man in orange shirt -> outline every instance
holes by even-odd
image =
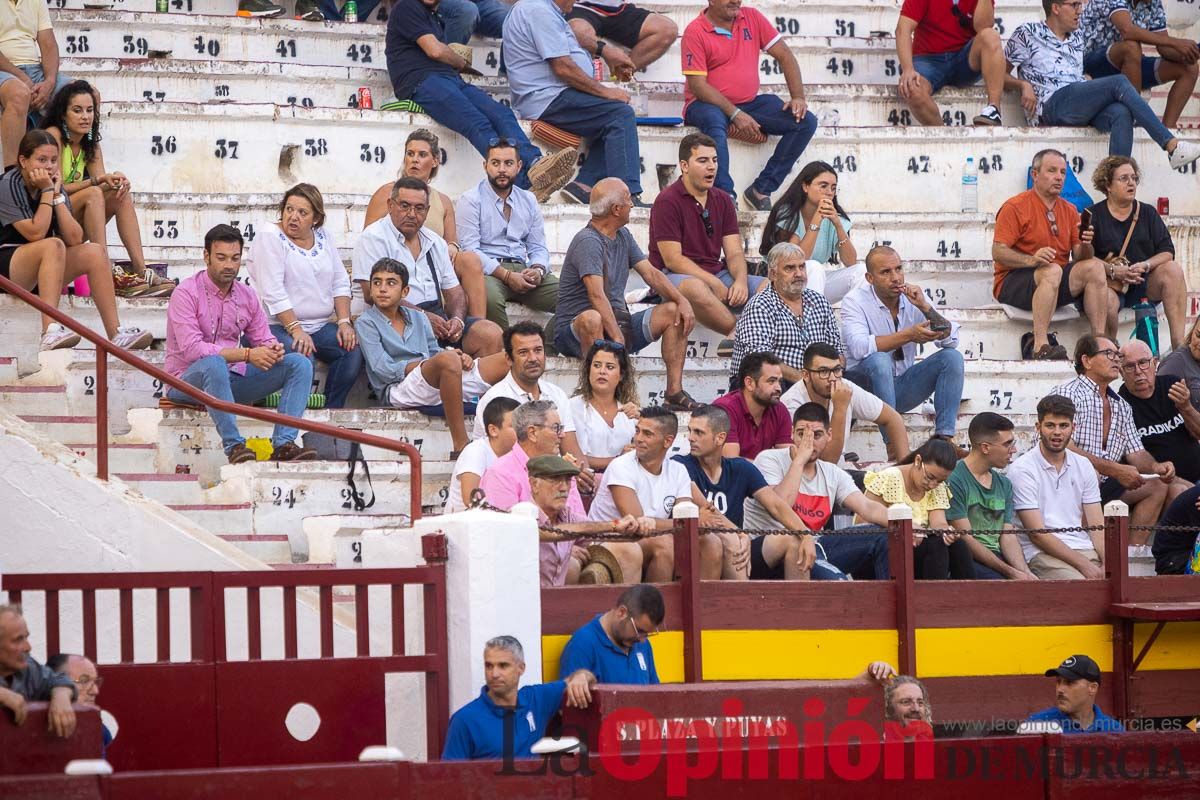
[[[1107,287],[1104,262],[1094,256],[1091,227],[1080,231],[1080,215],[1073,205],[1061,197],[1068,167],[1064,153],[1046,148],[1033,157],[1031,172],[1033,188],[1011,198],[1003,204],[997,215],[992,251],[995,272],[994,295],[998,302],[1033,312],[1034,360],[1068,360],[1066,348],[1048,343],[1049,320],[1057,308],[1082,298],[1083,310],[1094,334],[1115,336],[1119,304],[1117,295]]]

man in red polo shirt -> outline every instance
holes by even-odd
[[[897,53],[901,68],[898,90],[921,125],[936,126],[944,124],[937,104],[932,97],[944,86],[966,87],[977,84],[982,74],[988,102],[974,118],[974,125],[1001,125],[1000,104],[1007,74],[1007,66],[999,33],[994,28],[994,0],[904,0],[896,30]]]
[[[765,211],[771,208],[770,195],[781,186],[813,136],[817,126],[817,117],[808,111],[800,67],[783,38],[761,13],[753,8],[742,8],[742,0],[708,0],[708,6],[686,27],[681,46],[682,70],[686,78],[684,120],[716,140],[718,152],[717,188],[737,198],[728,168],[728,137],[761,142],[770,134],[782,137],[754,183],[742,194],[751,209]],[[775,59],[782,70],[791,98],[786,102],[774,94],[759,95],[759,54],[764,51]]]
[[[780,401],[782,394],[782,361],[772,353],[754,353],[746,356],[741,363],[736,376],[736,390],[720,397],[713,403],[729,415],[731,426],[722,452],[725,457],[741,457],[752,460],[762,451],[778,447],[789,447],[793,441],[790,414]]]

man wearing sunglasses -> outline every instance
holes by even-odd
[[[1184,481],[1176,481],[1175,467],[1171,461],[1159,462],[1145,449],[1136,427],[1131,406],[1110,387],[1120,375],[1121,353],[1113,341],[1102,336],[1086,334],[1077,341],[1075,349],[1075,367],[1078,377],[1055,388],[1051,393],[1069,398],[1075,405],[1075,429],[1071,448],[1089,461],[1097,473],[1102,504],[1118,499],[1130,506],[1130,526],[1150,526],[1156,524],[1165,506],[1189,486]],[[1131,555],[1149,555],[1143,549],[1149,537],[1147,531],[1133,531],[1130,536]]]
[[[994,27],[995,16],[993,0],[904,0],[896,30],[897,53],[901,68],[898,90],[921,125],[940,126],[944,122],[933,95],[945,86],[974,86],[983,77],[988,102],[973,119],[975,125],[1001,125],[1000,105],[1005,83],[1006,67],[1001,39]]]
[[[653,649],[648,639],[658,632],[665,616],[665,604],[660,591],[652,585],[638,584],[626,589],[619,597],[614,607],[595,617],[572,635],[562,653],[559,665],[559,675],[564,678],[580,670],[591,672],[599,683],[612,684],[656,685],[660,682],[655,668]]]
[[[1145,448],[1154,458],[1175,462],[1178,477],[1189,482],[1200,481],[1200,413],[1192,403],[1187,383],[1179,377],[1158,375],[1158,361],[1144,342],[1135,339],[1122,347],[1121,373],[1124,382],[1118,393],[1132,408],[1137,432]]]

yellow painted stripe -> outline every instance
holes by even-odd
[[[710,630],[702,632],[703,658],[704,680],[798,679],[849,679],[861,674],[871,660],[884,660],[894,663],[898,652],[898,634],[891,630]]]
[[[1200,622],[1177,622],[1167,624],[1138,668],[1139,672],[1145,670],[1167,670],[1200,669]],[[1133,654],[1135,658],[1155,627],[1155,623],[1140,623],[1135,625]]]
[[[1107,625],[1079,625],[1075,626],[986,627],[933,629],[918,629],[916,633],[917,668],[920,677],[946,677],[980,675],[1025,675],[1042,673],[1073,653],[1089,654],[1105,672],[1111,670],[1112,654],[1112,627]]]
[[[678,631],[668,631],[651,636],[650,641],[654,654],[655,668],[662,683],[682,683],[684,678],[683,659],[683,633]],[[543,635],[542,640],[543,681],[558,680],[561,654],[569,639],[570,635]]]

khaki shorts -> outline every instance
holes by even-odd
[[[1044,553],[1040,553],[1028,562],[1032,573],[1042,580],[1081,580],[1085,577],[1073,566],[1059,559]],[[1104,567],[1096,550],[1092,549],[1074,551],[1089,560],[1098,567]]]

